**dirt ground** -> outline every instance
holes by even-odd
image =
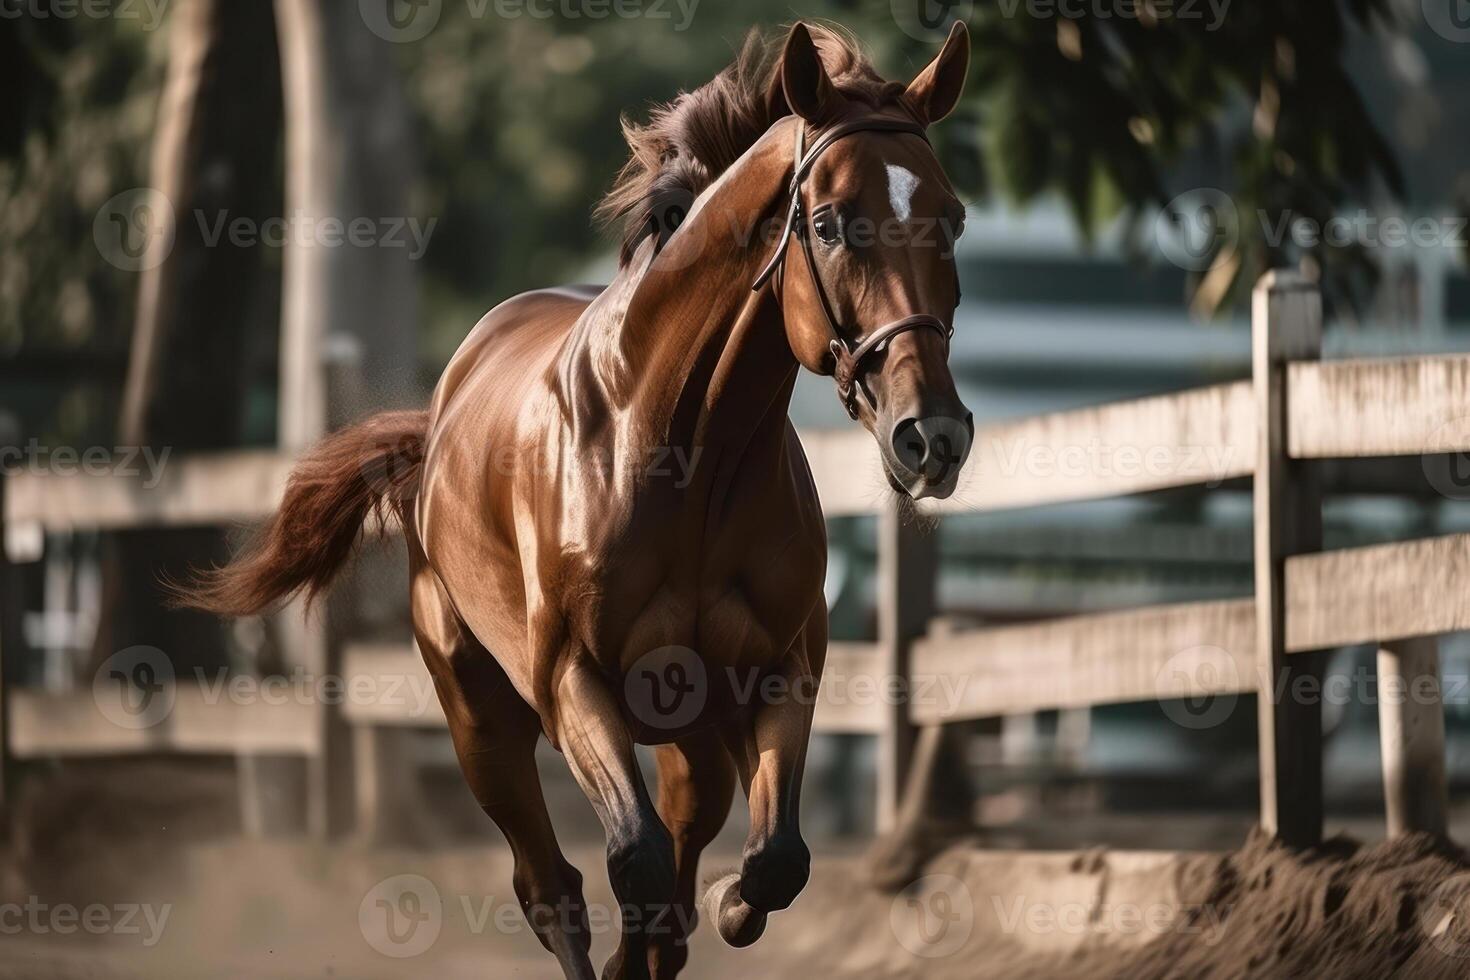
[[[896,897],[873,890],[854,847],[819,846],[811,884],[792,909],[774,917],[764,938],[749,950],[727,950],[706,927],[696,933],[689,978],[1017,978],[1207,978],[1324,976],[1350,978],[1470,976],[1470,868],[1461,852],[1424,838],[1363,846],[1338,838],[1312,854],[1292,855],[1252,835],[1235,851],[1207,854],[1160,852],[1018,852],[958,844],[933,859],[916,885]],[[509,889],[510,860],[502,847],[485,845],[386,850],[299,840],[247,840],[228,830],[233,815],[206,781],[163,783],[140,781],[137,798],[96,803],[95,794],[61,792],[28,813],[29,826],[0,862],[0,978],[317,978],[549,978],[560,974],[524,925]],[[586,876],[597,963],[614,945],[613,907],[596,842],[579,838],[567,851]],[[726,834],[705,868],[737,863],[739,834]]]

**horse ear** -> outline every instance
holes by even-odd
[[[806,25],[798,22],[791,29],[783,50],[780,67],[781,86],[786,103],[795,114],[812,123],[819,123],[826,119],[836,107],[838,95],[828,75]]]
[[[968,30],[964,22],[956,21],[942,49],[933,61],[914,78],[905,91],[905,98],[925,125],[940,121],[952,111],[958,102],[966,80],[970,54],[970,43]]]

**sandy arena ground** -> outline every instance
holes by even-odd
[[[1316,976],[1351,978],[1470,976],[1470,867],[1459,852],[1423,838],[1362,847],[1340,839],[1306,857],[1290,855],[1252,836],[1237,851],[1207,854],[1089,851],[1024,853],[958,844],[934,859],[917,885],[896,897],[868,887],[860,854],[820,845],[811,884],[792,909],[773,918],[765,937],[749,950],[727,950],[706,927],[698,931],[687,976],[694,978],[1027,978],[1206,978]],[[25,833],[0,859],[0,978],[181,978],[547,978],[561,975],[522,922],[509,886],[510,860],[502,847],[488,845],[385,850],[296,839],[255,841],[211,830],[233,819],[213,788],[181,780],[165,788],[162,773],[135,783],[137,796],[100,806],[84,783],[28,811]],[[569,857],[583,869],[593,914],[594,960],[600,964],[614,945],[613,907],[597,842],[582,838],[568,844]],[[741,837],[732,825],[705,868],[735,865]]]

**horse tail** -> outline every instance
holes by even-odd
[[[329,436],[301,458],[292,469],[280,508],[240,555],[226,565],[199,574],[191,583],[169,585],[177,604],[233,617],[258,613],[278,601],[304,592],[308,607],[331,583],[354,551],[370,516],[381,533],[390,512],[404,525],[409,524],[412,503],[417,496],[428,429],[428,411],[384,412]]]

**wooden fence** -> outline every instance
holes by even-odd
[[[1413,697],[1379,697],[1389,831],[1445,830],[1443,723],[1435,635],[1470,627],[1470,593],[1460,591],[1470,568],[1470,534],[1322,552],[1321,489],[1310,460],[1470,452],[1470,354],[1321,362],[1321,305],[1316,288],[1294,274],[1272,273],[1259,282],[1253,298],[1251,379],[982,427],[957,494],[931,508],[938,515],[1047,505],[1253,477],[1255,592],[1239,599],[1166,605],[1013,626],[934,632],[936,537],[901,519],[881,481],[873,440],[859,429],[801,433],[828,516],[875,515],[878,521],[877,641],[833,644],[816,720],[817,730],[877,736],[880,827],[892,822],[906,786],[917,793],[932,774],[910,771],[916,745],[954,723],[1036,710],[1209,695],[1256,695],[1258,701],[1262,825],[1294,845],[1318,841],[1322,825],[1321,650],[1350,644],[1377,643],[1380,690],[1414,691]],[[9,690],[9,748],[17,757],[125,751],[132,745],[187,751],[299,752],[321,762],[328,727],[319,714],[339,709],[353,730],[359,824],[370,828],[385,804],[385,738],[394,728],[443,726],[437,703],[404,697],[285,707],[261,705],[206,712],[185,691],[165,736],[126,736],[97,723],[90,693],[57,695]],[[260,518],[278,501],[290,460],[265,451],[172,463],[154,490],[116,476],[22,476],[11,479],[3,519],[53,530],[208,524]],[[366,691],[418,690],[428,676],[410,647],[349,646],[340,661],[347,679],[364,679]],[[907,697],[882,696],[894,678],[909,684]]]

